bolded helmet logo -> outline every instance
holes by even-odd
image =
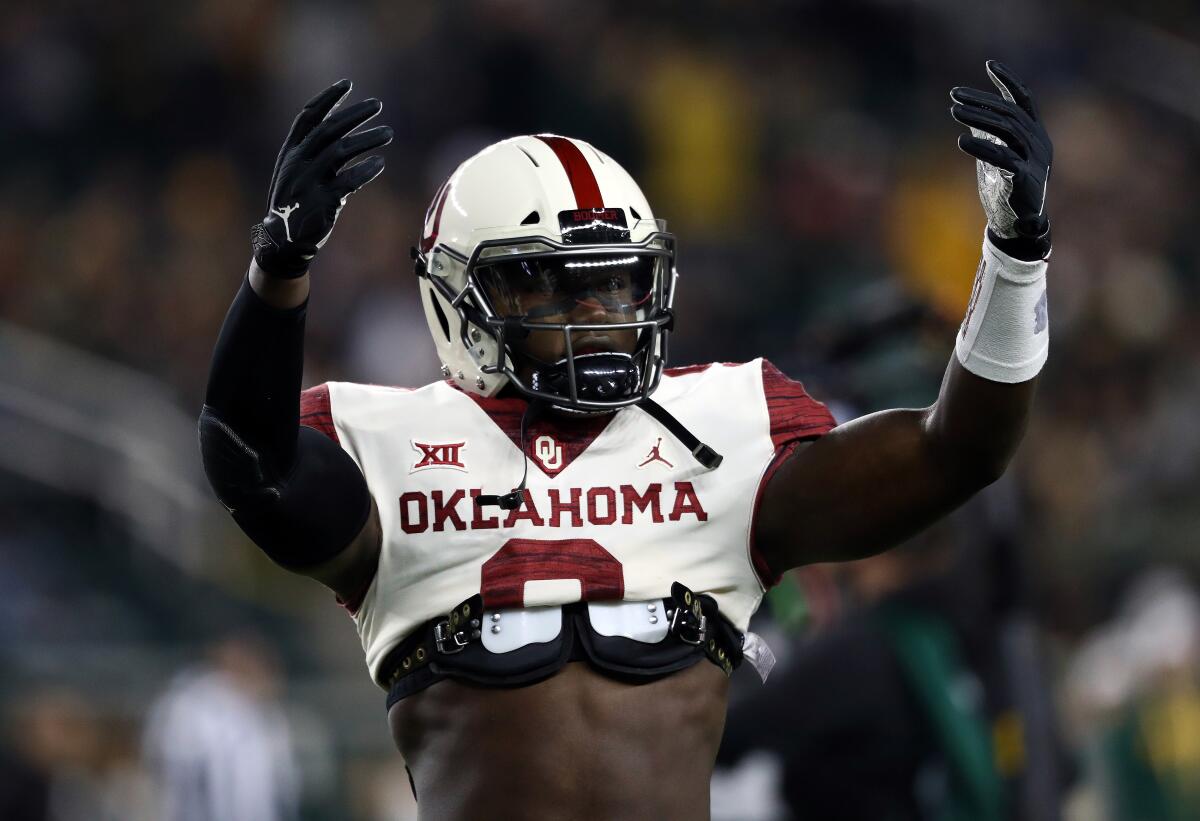
[[[559,213],[559,222],[564,244],[591,244],[624,243],[630,241],[630,233],[624,212],[618,208],[599,208],[567,210]]]

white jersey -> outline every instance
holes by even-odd
[[[512,511],[474,505],[475,496],[506,493],[521,480],[520,420],[527,403],[520,398],[481,398],[441,381],[416,390],[334,382],[303,392],[301,422],[333,437],[360,466],[381,515],[382,549],[376,575],[360,596],[345,604],[354,617],[372,677],[377,678],[387,652],[430,618],[444,614],[475,593],[482,593],[485,609],[525,607],[605,600],[641,601],[669,597],[672,581],[715,598],[722,614],[743,632],[761,600],[769,571],[752,544],[754,519],[763,482],[795,443],[820,436],[834,426],[828,410],[766,360],[740,364],[716,364],[667,370],[653,398],[725,459],[716,470],[706,470],[658,421],[636,406],[603,417],[573,418],[547,412],[527,430],[528,479],[524,505]]]

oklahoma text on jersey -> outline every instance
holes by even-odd
[[[537,502],[529,490],[524,491],[524,505],[509,512],[503,519],[474,504],[474,499],[485,492],[482,488],[404,492],[399,498],[401,530],[410,534],[450,530],[508,529],[526,521],[537,527],[578,527],[593,525],[633,524],[637,513],[639,519],[653,522],[678,521],[687,514],[706,522],[708,517],[691,482],[674,482],[672,491],[668,491],[669,506],[664,519],[663,483],[652,483],[640,490],[629,483],[614,487],[547,489],[542,502]],[[470,505],[462,504],[469,498]]]

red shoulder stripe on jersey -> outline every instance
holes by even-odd
[[[552,135],[536,135],[552,149],[562,164],[572,187],[576,201],[576,207],[580,209],[591,208],[603,208],[599,186],[590,165],[580,149],[570,139]]]
[[[774,475],[801,443],[798,439],[785,445],[782,449],[778,450],[762,476],[758,485],[752,509],[750,543],[749,547],[751,560],[756,573],[764,587],[768,589],[780,583],[782,579],[782,573],[776,572],[770,568],[764,556],[755,543],[754,538],[754,529],[764,489]]]
[[[754,542],[753,535],[763,491],[780,467],[784,464],[801,442],[822,436],[834,427],[836,423],[826,406],[809,396],[801,383],[790,379],[769,361],[762,359],[763,386],[770,422],[770,433],[776,454],[759,482],[753,507],[751,537],[749,546],[752,563],[763,585],[768,588],[775,586],[782,580],[782,574],[769,567],[765,558]]]
[[[770,434],[776,450],[790,442],[820,436],[832,429],[836,423],[826,406],[809,396],[801,383],[788,378],[768,360],[762,359],[762,365],[764,390],[770,422]]]
[[[671,367],[664,370],[664,374],[670,376],[681,376],[690,374],[703,372],[709,369],[713,363],[708,363],[704,364],[699,364],[684,366]]]
[[[721,362],[719,363],[708,363],[671,367],[664,369],[664,374],[670,376],[682,376],[704,372],[716,365],[728,367],[736,367],[746,363],[736,362]]]
[[[300,424],[317,430],[324,434],[335,442],[340,442],[334,424],[331,408],[329,390],[327,384],[322,384],[301,392],[300,399]]]

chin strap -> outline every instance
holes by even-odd
[[[704,467],[711,470],[716,469],[723,462],[723,457],[709,446],[703,443],[672,415],[664,408],[652,399],[648,397],[637,404],[651,416],[669,430],[672,435],[691,452],[692,456]]]
[[[517,509],[523,504],[528,472],[527,437],[528,427],[542,415],[546,406],[542,401],[534,400],[529,402],[521,417],[520,440],[523,459],[523,476],[518,486],[514,488],[508,493],[500,495],[480,495],[475,497],[475,504],[479,507],[494,505],[509,511]]]

